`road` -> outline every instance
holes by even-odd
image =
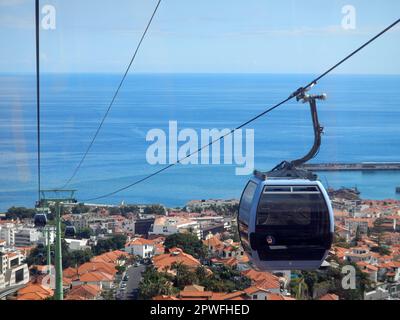
[[[137,300],[138,296],[138,288],[142,277],[141,273],[145,270],[146,266],[145,265],[141,265],[137,267],[132,266],[127,269],[126,274],[129,278],[127,283],[124,300]]]

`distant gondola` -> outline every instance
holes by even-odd
[[[34,223],[35,227],[40,228],[42,228],[46,226],[47,222],[47,215],[44,213],[36,213],[34,217]]]
[[[76,228],[73,226],[66,226],[65,233],[65,237],[68,238],[74,238],[76,234]]]
[[[45,247],[45,245],[41,242],[40,241],[37,245],[37,248],[40,249],[44,249]]]

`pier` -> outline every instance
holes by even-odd
[[[301,166],[302,168],[313,171],[372,171],[393,170],[400,171],[400,162],[362,162],[358,163],[318,163],[305,164]]]

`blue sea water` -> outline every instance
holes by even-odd
[[[160,168],[146,162],[146,150],[151,143],[144,140],[149,129],[156,128],[168,130],[168,121],[178,120],[178,129],[189,128],[233,128],[286,97],[297,88],[312,79],[313,75],[225,74],[131,74],[127,79],[90,153],[70,187],[77,189],[78,200],[94,197],[124,186]],[[320,122],[325,128],[321,150],[313,162],[400,161],[400,76],[352,75],[330,75],[313,88],[314,93],[327,93],[329,100],[319,103]],[[60,187],[66,182],[87,146],[120,80],[121,75],[105,74],[44,74],[41,82],[42,122],[42,188]],[[12,205],[33,206],[37,196],[35,80],[33,75],[1,74],[0,79],[0,211]],[[235,165],[178,165],[141,184],[98,202],[105,203],[162,203],[169,206],[180,206],[192,199],[221,198],[239,198],[248,177],[235,175]],[[303,155],[311,145],[313,137],[308,106],[292,101],[246,127],[255,129],[255,167],[266,171],[282,160],[289,160]],[[363,198],[400,198],[395,192],[395,187],[400,185],[400,172],[331,172],[319,173],[320,181],[333,187],[358,187]]]

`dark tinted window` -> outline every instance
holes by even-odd
[[[265,186],[264,191],[265,192],[291,192],[291,187],[289,186]]]
[[[293,187],[293,192],[319,192],[318,188],[315,186],[293,186],[292,189]]]
[[[15,273],[15,282],[18,283],[24,280],[24,270],[22,269],[18,270]]]
[[[247,185],[242,195],[241,201],[240,202],[239,215],[239,219],[246,223],[247,224],[249,223],[250,213],[251,208],[254,196],[257,186],[257,184],[251,181],[247,184]]]
[[[11,260],[10,265],[12,267],[14,267],[18,265],[19,263],[19,259],[17,258],[13,258],[15,259]]]
[[[258,206],[257,219],[257,225],[276,226],[305,226],[309,226],[327,220],[329,215],[328,210],[323,197],[320,193],[294,193],[275,194],[273,193],[263,193]]]

